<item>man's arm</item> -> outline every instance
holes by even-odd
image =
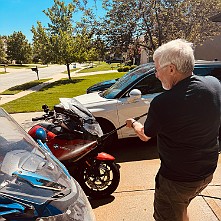
[[[132,118],[130,118],[126,120],[126,127],[131,128],[133,128],[139,138],[143,141],[147,141],[152,138],[147,136],[144,133],[144,127],[141,123],[137,121]]]

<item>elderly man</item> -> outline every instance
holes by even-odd
[[[219,81],[215,78],[211,76],[203,77],[194,75],[193,72],[195,60],[193,48],[191,43],[181,39],[177,39],[162,45],[155,51],[153,56],[156,69],[156,76],[161,82],[163,87],[166,91],[153,99],[150,105],[147,118],[143,125],[131,118],[126,121],[128,127],[134,129],[141,140],[147,141],[152,137],[157,136],[159,156],[161,161],[161,165],[157,175],[156,174],[154,205],[154,218],[158,221],[188,221],[187,208],[191,200],[205,188],[211,181],[215,170],[217,166],[218,156],[218,140],[221,111],[221,86]]]

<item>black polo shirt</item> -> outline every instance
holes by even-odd
[[[148,113],[148,116],[144,125],[145,134],[150,137],[157,136],[159,154],[161,161],[160,174],[168,179],[178,181],[195,181],[200,180],[213,173],[217,166],[218,154],[218,139],[221,111],[221,83],[215,78],[210,76],[202,77],[193,75],[177,83],[172,89],[165,92],[154,98],[151,103]]]

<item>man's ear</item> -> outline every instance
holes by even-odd
[[[174,64],[170,64],[169,66],[170,70],[170,73],[173,75],[176,71],[176,66]]]

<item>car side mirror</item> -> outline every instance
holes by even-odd
[[[131,103],[138,101],[140,98],[141,100],[141,95],[142,95],[141,91],[137,89],[134,89],[130,91],[129,95],[128,102]]]

